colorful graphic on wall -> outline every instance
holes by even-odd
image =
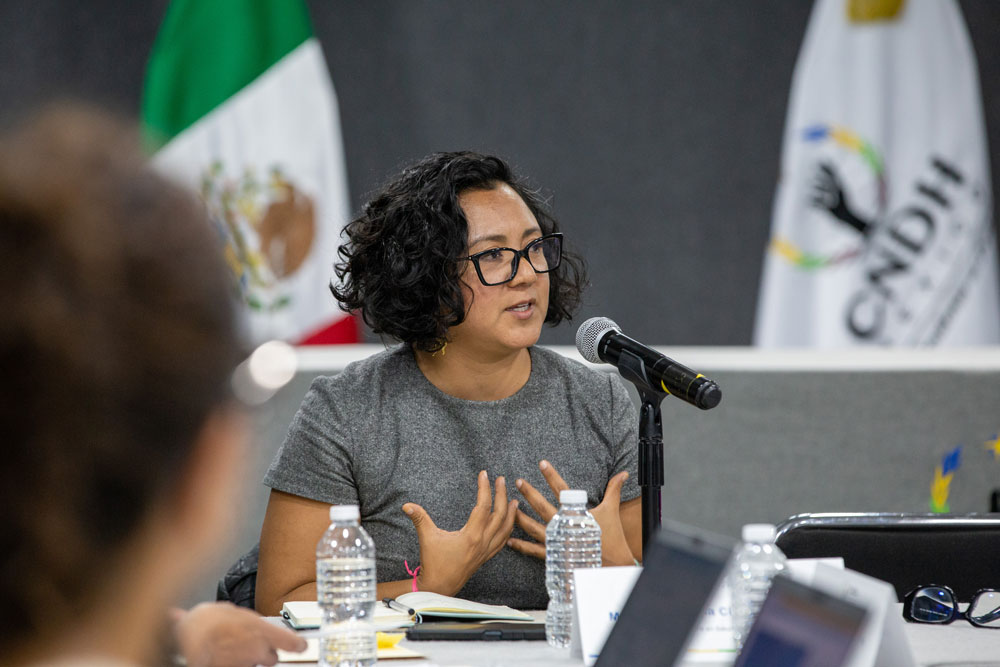
[[[950,509],[948,503],[951,483],[955,472],[961,465],[961,454],[962,446],[960,445],[944,455],[940,464],[935,467],[934,476],[931,486],[930,508],[933,513],[948,513]]]
[[[992,452],[994,460],[1000,460],[1000,434],[994,434],[991,439],[984,443],[986,450]]]

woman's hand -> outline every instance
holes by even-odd
[[[622,486],[628,475],[628,471],[621,471],[609,480],[601,504],[589,510],[602,529],[602,564],[606,566],[635,564],[627,542],[620,514],[620,497]],[[535,542],[514,538],[508,539],[508,545],[515,550],[541,559],[545,558],[545,526],[557,510],[542,494],[525,480],[519,479],[516,483],[518,490],[543,521],[539,522],[520,510],[516,511],[516,522]],[[538,465],[549,486],[558,498],[559,491],[570,488],[551,464],[544,460]]]
[[[415,526],[420,546],[420,571],[418,577],[419,589],[450,595],[456,594],[479,567],[498,553],[507,541],[512,531],[518,500],[508,501],[504,477],[497,478],[495,496],[491,510],[491,490],[486,470],[480,472],[477,480],[478,490],[477,501],[466,524],[459,531],[451,532],[438,529],[425,509],[414,503],[405,503],[403,508]]]

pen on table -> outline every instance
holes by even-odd
[[[415,610],[407,607],[399,603],[393,598],[386,597],[382,600],[386,607],[406,614],[410,616],[415,616]]]

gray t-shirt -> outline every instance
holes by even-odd
[[[265,476],[264,483],[274,489],[331,504],[360,504],[362,523],[375,542],[378,581],[408,579],[404,558],[412,569],[419,563],[419,545],[413,525],[400,507],[408,501],[421,505],[440,529],[454,531],[463,528],[477,499],[476,475],[485,468],[492,484],[500,474],[507,480],[508,499],[521,499],[520,508],[533,514],[513,483],[522,477],[558,504],[537,466],[541,459],[549,460],[571,488],[586,489],[591,507],[601,502],[608,479],[624,469],[631,473],[622,490],[622,502],[640,496],[637,480],[637,412],[618,376],[597,372],[547,349],[530,348],[532,366],[528,382],[514,395],[498,401],[469,401],[447,395],[432,385],[419,369],[410,347],[400,345],[348,366],[339,375],[316,378],[291,424],[285,440]],[[519,553],[506,546],[471,577],[457,597],[538,610],[547,604],[543,561]],[[516,525],[514,537],[527,537]]]

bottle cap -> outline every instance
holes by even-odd
[[[758,543],[773,543],[776,535],[776,527],[772,524],[747,524],[742,527],[742,540],[745,542]]]
[[[574,489],[561,490],[559,498],[560,504],[586,504],[587,500],[587,495],[586,490]]]
[[[360,520],[359,505],[334,505],[330,507],[329,514],[331,521],[345,521]]]

